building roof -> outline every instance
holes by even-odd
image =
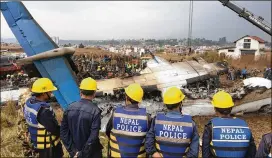
[[[251,38],[252,39],[256,40],[260,43],[265,43],[265,41],[259,37],[255,36],[252,36],[246,35],[242,37],[235,41],[233,42],[235,43],[239,40],[244,38],[247,37]]]

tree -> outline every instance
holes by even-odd
[[[78,48],[84,48],[85,47],[81,42],[80,45],[79,44]]]

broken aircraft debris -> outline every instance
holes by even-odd
[[[132,83],[139,83],[143,88],[146,93],[154,93],[158,94],[157,91],[162,92],[169,87],[175,86],[182,89],[189,97],[194,99],[205,98],[216,89],[219,85],[219,79],[217,74],[227,71],[227,65],[219,65],[215,63],[208,63],[201,58],[199,58],[192,60],[174,63],[170,63],[164,59],[157,56],[155,56],[146,63],[147,67],[140,71],[140,75],[124,78],[114,78],[110,79],[98,80],[98,96],[108,96],[119,97],[122,93],[123,88],[127,86]]]

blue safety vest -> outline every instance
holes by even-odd
[[[247,124],[244,120],[237,118],[214,118],[211,120],[212,126],[212,138],[211,145],[212,151],[216,157],[245,157],[249,144],[251,137],[251,132]]]
[[[182,115],[182,117],[178,118],[167,117],[164,113],[158,113],[156,117],[155,124],[155,130],[156,148],[158,152],[162,154],[163,157],[181,157],[185,155],[190,144],[193,132],[193,126],[192,117],[189,115]]]
[[[26,105],[24,107],[24,116],[28,125],[28,130],[30,134],[32,145],[37,149],[43,149],[52,147],[57,145],[60,140],[57,136],[51,135],[45,128],[45,127],[38,122],[37,115],[41,106],[49,108],[51,108],[49,104],[45,102],[38,102],[33,104],[29,101],[34,100],[35,100],[35,97],[31,97],[26,101]]]
[[[145,108],[140,108],[136,110],[128,110],[123,107],[117,107],[114,113],[113,114],[113,129],[111,130],[110,139],[110,151],[111,157],[146,157],[146,154],[144,144],[146,133],[148,129],[148,119],[147,115],[146,110]]]

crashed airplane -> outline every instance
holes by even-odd
[[[164,59],[157,56],[153,56],[153,58],[146,62],[147,67],[140,71],[140,74],[137,76],[129,77],[121,79],[122,78],[115,78],[102,80],[98,80],[98,93],[105,95],[112,95],[116,96],[119,90],[133,83],[139,83],[143,88],[147,92],[151,92],[158,91],[162,92],[169,87],[175,86],[179,88],[190,87],[193,85],[199,89],[203,88],[209,93],[213,88],[217,88],[216,79],[218,73],[222,73],[227,71],[227,63],[208,63],[201,58],[199,58],[192,60],[174,63],[170,63]]]

